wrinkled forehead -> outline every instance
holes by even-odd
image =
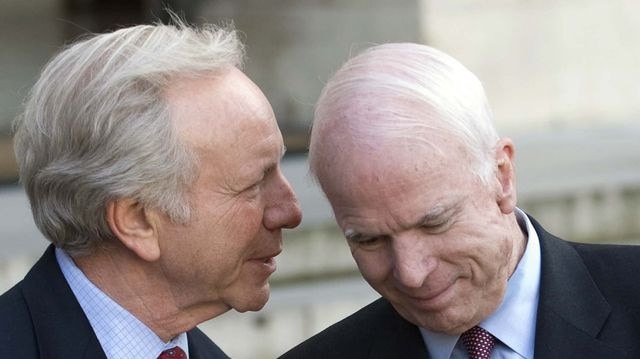
[[[424,146],[426,150],[441,151],[441,143],[450,141],[453,134],[451,127],[438,111],[410,97],[401,98],[396,96],[390,96],[387,92],[384,97],[374,93],[368,94],[366,89],[359,89],[347,99],[338,99],[334,102],[317,113],[311,137],[310,152],[311,163],[313,167],[316,157],[320,159],[328,155],[332,158],[343,153],[351,151],[361,146],[370,147],[374,149],[382,147],[382,151],[401,150],[408,147],[414,150]]]
[[[438,192],[443,190],[445,185],[468,178],[470,174],[470,160],[465,154],[464,147],[453,140],[442,137],[435,137],[429,141],[405,139],[381,138],[376,141],[364,141],[342,135],[341,141],[320,146],[315,150],[326,151],[326,155],[316,156],[315,173],[322,188],[330,200],[338,198],[345,199],[351,195],[373,193],[383,196],[397,196],[414,191],[416,187],[421,187],[420,191],[429,191]]]
[[[226,140],[237,142],[243,137],[249,136],[255,133],[268,133],[272,135],[280,135],[271,106],[262,92],[251,80],[238,69],[233,66],[217,72],[202,74],[201,76],[177,78],[167,90],[165,94],[173,123],[180,137],[196,147],[206,148],[213,144]]]
[[[346,173],[365,177],[373,172],[379,173],[392,172],[409,169],[424,172],[428,170],[433,171],[439,163],[448,162],[471,164],[472,160],[467,147],[462,140],[442,127],[432,124],[427,121],[407,119],[393,123],[367,120],[365,114],[358,114],[362,122],[345,119],[341,121],[333,121],[322,128],[314,131],[310,152],[312,171],[322,181],[326,177],[331,177],[338,173]]]
[[[363,226],[370,229],[382,223],[395,223],[405,225],[415,222],[418,218],[443,205],[451,205],[452,200],[458,200],[466,195],[470,187],[470,177],[464,166],[452,166],[448,157],[432,151],[408,146],[402,150],[392,151],[381,151],[377,149],[354,151],[347,155],[336,158],[331,171],[322,172],[318,178],[322,188],[333,209],[337,222],[343,229],[353,225],[362,230]]]

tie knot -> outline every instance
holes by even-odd
[[[468,330],[461,335],[461,339],[469,355],[469,359],[489,359],[491,355],[491,352],[495,344],[495,339],[492,334],[480,327],[476,326]]]
[[[164,351],[159,355],[158,359],[187,359],[187,357],[185,353],[180,347],[177,346],[170,349]]]

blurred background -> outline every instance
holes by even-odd
[[[378,297],[360,277],[341,234],[336,229],[329,206],[307,174],[306,149],[315,101],[325,81],[346,59],[373,44],[388,42],[419,42],[434,46],[457,58],[482,80],[493,108],[498,132],[515,140],[518,180],[519,206],[541,221],[549,231],[567,239],[589,242],[640,243],[640,41],[639,2],[631,0],[501,0],[485,1],[463,0],[103,0],[0,0],[0,293],[19,281],[48,244],[34,227],[26,198],[18,183],[11,141],[11,122],[21,108],[21,102],[49,57],[65,44],[88,32],[103,32],[123,26],[166,19],[162,9],[167,5],[193,23],[233,21],[247,44],[246,72],[263,90],[273,105],[289,150],[283,162],[284,171],[298,194],[304,215],[302,226],[285,234],[285,250],[279,258],[279,268],[272,280],[272,298],[262,312],[242,314],[231,312],[200,325],[232,358],[249,359],[273,358],[299,342]]]

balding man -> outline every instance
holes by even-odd
[[[415,44],[387,44],[371,48],[347,62],[327,84],[319,99],[311,138],[310,167],[329,200],[363,278],[383,297],[296,347],[281,358],[404,358],[456,359],[461,358],[640,358],[640,283],[633,274],[640,270],[640,247],[574,244],[557,238],[546,232],[536,221],[517,208],[513,142],[507,138],[500,138],[494,129],[483,89],[477,78],[453,58],[433,48]]]

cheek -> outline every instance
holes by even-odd
[[[511,242],[505,238],[491,237],[486,237],[482,240],[487,243],[477,248],[477,254],[476,261],[480,267],[477,274],[477,280],[484,282],[484,285],[490,287],[499,286],[507,280],[509,276],[509,267],[511,251]]]
[[[187,225],[189,229],[176,233],[185,237],[190,244],[184,248],[190,250],[194,264],[197,263],[207,271],[212,272],[221,272],[233,270],[251,253],[253,241],[259,231],[261,220],[261,214],[255,208],[234,204],[225,208],[221,206],[200,208],[192,222]]]
[[[501,272],[508,262],[509,249],[509,242],[499,237],[500,233],[491,231],[491,228],[483,228],[480,223],[476,223],[470,224],[468,223],[464,230],[459,230],[449,234],[446,239],[442,244],[440,257],[445,261],[458,266],[460,270],[472,277],[472,281],[478,285],[485,285],[501,275]]]
[[[207,217],[206,220],[209,224],[209,230],[216,230],[220,234],[224,233],[228,236],[241,237],[243,238],[257,231],[262,225],[264,211],[264,207],[260,201],[252,201],[243,199],[239,199],[217,208],[203,211]],[[229,238],[230,241],[235,238]],[[210,232],[212,236],[214,232]]]
[[[376,283],[381,283],[387,278],[392,271],[392,267],[391,263],[384,254],[382,251],[366,251],[352,248],[352,254],[361,273],[366,280],[373,285]]]
[[[513,242],[507,238],[502,238],[499,242],[499,246],[497,250],[498,254],[496,255],[501,259],[497,263],[499,275],[504,279],[507,280],[511,274],[510,271],[512,270],[511,266],[513,250]],[[515,268],[512,269],[515,270]]]
[[[256,198],[240,198],[234,202],[227,214],[227,221],[236,221],[240,220],[244,221],[248,221],[252,224],[259,223],[262,221],[263,216],[266,206],[266,201],[263,196],[259,196]]]

